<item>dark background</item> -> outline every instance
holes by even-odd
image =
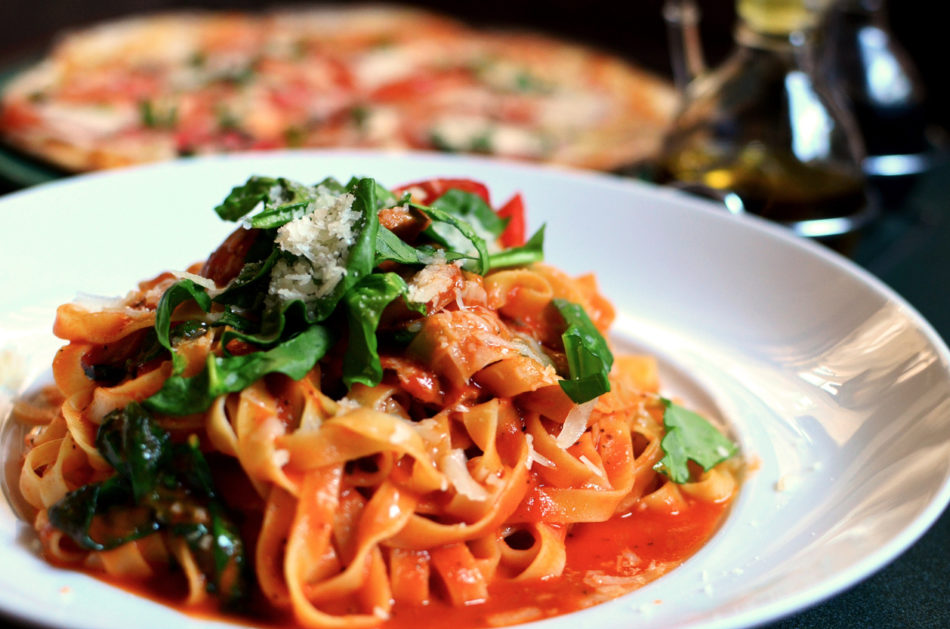
[[[796,629],[804,627],[950,627],[950,513],[946,513],[925,536],[890,566],[826,603],[771,625],[768,629]],[[623,3],[594,0],[488,0],[451,3],[420,0],[403,3],[435,9],[475,24],[536,29],[599,47],[625,57],[661,75],[670,76],[665,29],[661,16],[662,0],[627,0]],[[950,167],[942,167],[915,196],[926,210],[899,219],[891,217],[897,236],[887,234],[874,255],[857,261],[904,295],[948,339],[950,312],[946,281],[950,273]],[[59,31],[133,13],[190,8],[257,8],[269,3],[240,0],[208,0],[196,3],[167,0],[0,0],[0,72],[42,53]],[[899,0],[888,5],[893,34],[913,59],[928,93],[927,114],[931,122],[950,128],[950,109],[945,74],[948,35],[946,22],[934,15],[935,1]],[[723,59],[732,47],[733,4],[732,0],[699,0],[703,15],[702,28],[708,63],[714,64]],[[277,5],[294,4],[284,0]]]

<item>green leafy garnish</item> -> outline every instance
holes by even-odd
[[[542,226],[524,245],[507,249],[500,252],[491,254],[489,258],[489,265],[491,269],[503,268],[517,266],[524,266],[543,261],[544,257],[543,250],[545,226]]]
[[[489,254],[486,241],[478,234],[471,224],[453,214],[435,207],[412,204],[412,206],[427,215],[434,223],[425,231],[426,235],[439,244],[445,246],[447,250],[463,253],[469,253],[463,250],[464,243],[469,242],[476,255],[472,259],[471,270],[479,274],[485,274],[490,267]],[[445,226],[438,230],[435,228],[440,224]]]
[[[653,468],[667,475],[673,482],[682,484],[690,481],[688,461],[692,460],[707,471],[719,463],[729,458],[738,451],[738,446],[726,437],[704,418],[698,414],[673,403],[668,399],[660,398],[665,407],[664,416],[665,435],[660,443],[665,455]]]
[[[574,402],[579,404],[590,400],[610,390],[608,374],[613,363],[613,357],[604,339],[580,305],[558,298],[551,301],[566,322],[567,328],[561,336],[569,368],[569,379],[563,379],[559,381],[560,386]]]
[[[269,192],[277,183],[275,179],[268,177],[252,176],[245,184],[234,187],[221,204],[215,207],[215,211],[223,220],[237,221],[253,210],[256,206],[268,196]]]
[[[344,296],[349,326],[349,341],[348,350],[343,361],[343,382],[349,386],[357,382],[370,386],[378,385],[382,378],[382,369],[377,351],[376,331],[383,311],[394,299],[407,294],[408,287],[403,279],[394,273],[368,275]],[[407,304],[421,314],[425,314],[425,304],[411,304],[407,299]]]
[[[223,604],[230,605],[242,599],[246,593],[247,566],[246,549],[237,527],[217,495],[208,465],[194,437],[181,444],[173,443],[168,433],[140,406],[134,402],[107,415],[97,433],[96,444],[101,454],[115,470],[115,475],[103,481],[89,484],[69,493],[49,508],[50,523],[74,540],[80,547],[90,550],[107,550],[160,531],[184,538],[195,557],[199,567],[208,579],[208,589],[218,595]]]
[[[471,256],[463,253],[437,248],[431,245],[424,245],[417,247],[407,244],[391,231],[381,225],[377,237],[376,266],[384,262],[395,262],[407,265],[423,265],[431,263],[438,259],[450,262],[461,259],[475,259]]]
[[[204,288],[199,286],[189,279],[181,279],[170,287],[163,293],[156,310],[155,332],[159,343],[172,353],[173,367],[173,374],[179,374],[185,367],[184,357],[175,352],[170,339],[171,318],[176,308],[181,304],[190,300],[195,301],[203,311],[209,312],[211,307],[211,300]]]
[[[187,378],[177,375],[170,376],[158,392],[145,400],[144,405],[150,410],[168,415],[177,416],[206,411],[217,396],[242,390],[269,373],[282,373],[296,380],[301,379],[326,352],[330,344],[330,334],[324,326],[313,325],[300,334],[270,350],[255,352],[240,356],[208,356],[205,368],[197,375]]]

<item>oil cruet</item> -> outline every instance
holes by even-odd
[[[818,68],[826,80],[841,89],[861,131],[867,153],[862,167],[872,187],[880,193],[884,209],[895,209],[901,206],[901,199],[924,173],[931,169],[939,159],[941,140],[938,129],[929,124],[926,97],[926,89],[911,58],[894,35],[889,24],[885,0],[836,0],[830,8],[821,33]]]
[[[833,246],[868,223],[876,212],[867,195],[861,165],[863,146],[855,122],[814,70],[814,33],[828,0],[738,0],[734,51],[719,67],[709,71],[704,70],[698,30],[698,10],[693,0],[667,0],[663,12],[669,28],[674,75],[684,97],[681,108],[668,134],[657,164],[658,180],[724,199],[731,212],[745,211],[785,224],[798,234],[823,240]]]

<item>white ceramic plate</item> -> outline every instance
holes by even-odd
[[[914,542],[937,517],[950,498],[950,375],[947,348],[923,319],[894,293],[847,261],[758,220],[733,217],[702,201],[617,178],[460,157],[344,152],[303,152],[202,159],[82,177],[18,193],[0,200],[0,267],[5,268],[0,304],[0,388],[8,399],[43,378],[58,343],[49,332],[55,306],[78,294],[122,295],[139,280],[204,258],[231,229],[210,210],[235,185],[254,173],[316,181],[326,176],[372,175],[388,186],[432,176],[468,176],[488,182],[497,200],[522,190],[532,226],[548,223],[547,260],[572,272],[596,271],[604,292],[620,311],[613,338],[620,347],[644,348],[660,356],[666,385],[729,423],[754,467],[725,525],[709,544],[677,570],[634,593],[584,611],[538,623],[537,628],[738,627],[771,620],[827,598],[877,570]],[[50,567],[35,554],[31,530],[0,500],[0,609],[16,617],[58,627],[125,628],[132,617],[137,627],[198,627],[207,623],[112,588],[83,575]]]

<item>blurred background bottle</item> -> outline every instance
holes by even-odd
[[[925,89],[912,60],[893,34],[888,19],[885,0],[836,0],[830,8],[820,33],[819,48],[819,69],[826,80],[842,90],[862,132],[867,152],[863,167],[873,187],[880,193],[885,208],[896,208],[921,174],[933,166],[938,154],[936,129],[928,124]]]
[[[664,12],[669,28],[674,75],[683,92],[683,105],[668,135],[656,168],[660,181],[717,194],[732,193],[740,199],[745,211],[785,224],[800,235],[821,239],[842,249],[843,237],[854,233],[874,218],[875,206],[869,202],[861,166],[864,153],[860,135],[853,118],[815,69],[815,33],[828,0],[738,0],[734,51],[720,66],[708,72],[703,68],[698,33],[698,10],[691,0],[667,0]]]

